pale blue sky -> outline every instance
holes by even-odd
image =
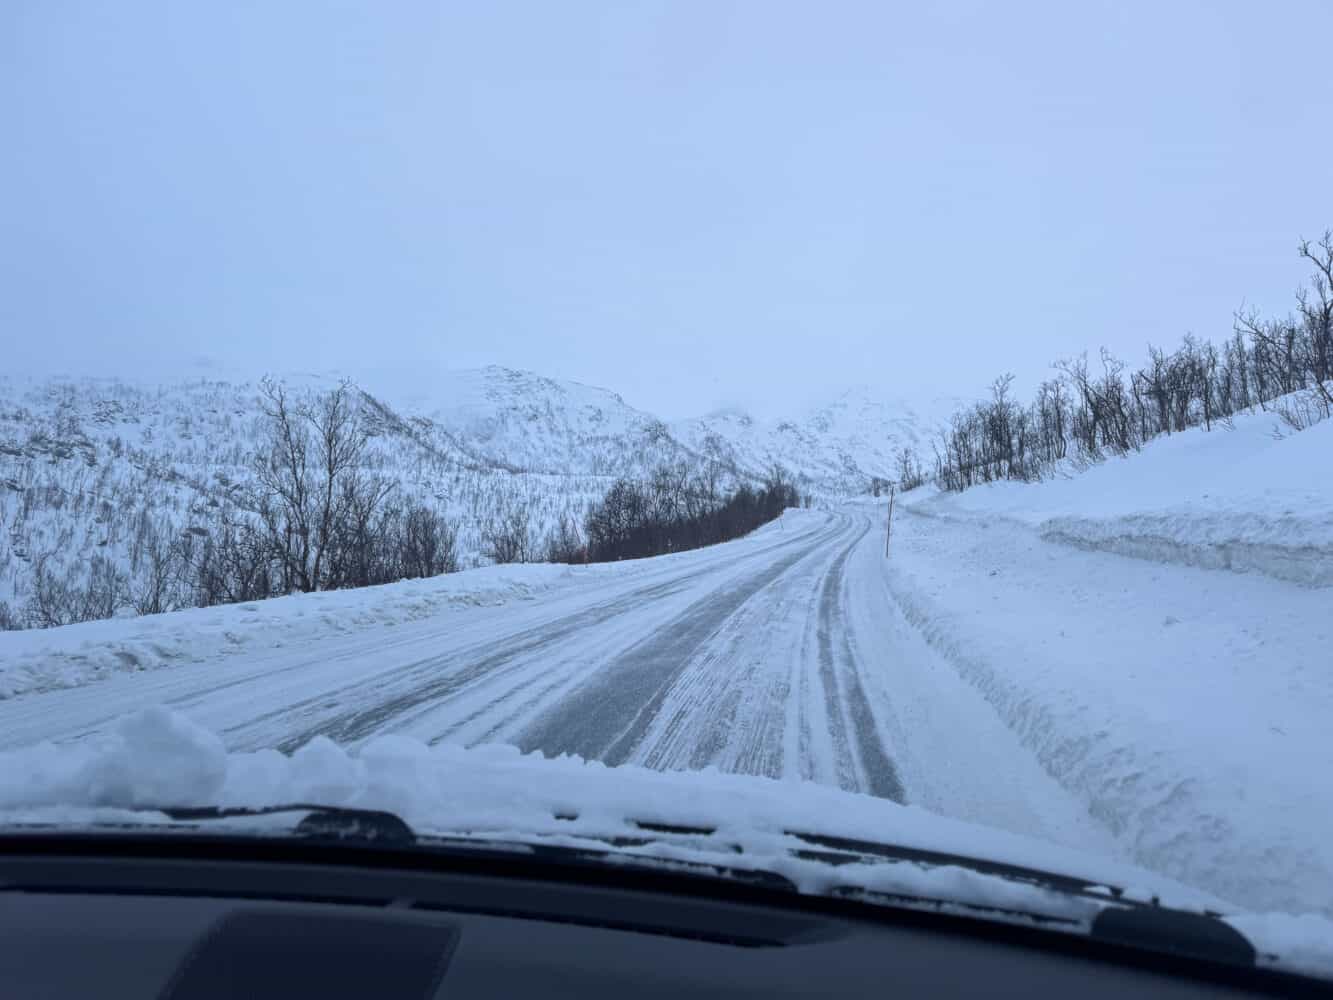
[[[1002,369],[1039,379],[1055,357],[1106,344],[1137,361],[1146,341],[1226,333],[1241,299],[1284,313],[1303,271],[1293,245],[1333,224],[1330,58],[1333,3],[1293,3],[646,3],[178,2],[15,0],[0,7],[0,192],[0,311],[6,364],[16,369],[198,374],[202,360],[252,374],[299,367],[361,371],[506,364],[608,386],[669,417],[736,403],[771,412],[851,382],[872,382],[899,396],[979,391]]]

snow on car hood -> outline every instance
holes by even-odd
[[[505,745],[430,745],[402,736],[378,736],[351,752],[320,736],[289,756],[274,750],[228,754],[219,736],[164,708],[152,707],[122,719],[107,732],[73,744],[42,744],[0,754],[0,833],[5,826],[35,822],[85,826],[133,818],[152,823],[155,808],[212,806],[256,808],[294,802],[384,810],[402,817],[418,835],[464,836],[511,843],[606,844],[607,838],[641,838],[645,824],[713,830],[707,842],[673,842],[632,852],[640,858],[718,861],[718,844],[743,846],[725,856],[727,866],[778,871],[805,891],[820,892],[847,886],[1044,913],[1055,910],[1076,919],[1096,904],[956,867],[929,868],[901,862],[833,868],[791,861],[789,832],[858,839],[1021,866],[1123,888],[1130,898],[1159,898],[1165,906],[1220,911],[1270,958],[1281,956],[1281,964],[1327,976],[1333,975],[1333,923],[1322,917],[1246,914],[1208,894],[1134,867],[1021,836],[948,819],[916,807],[809,783],[704,771],[662,773],[635,766],[612,767],[570,756],[549,758]]]

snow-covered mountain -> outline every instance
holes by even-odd
[[[776,463],[786,467],[804,492],[827,497],[868,492],[872,476],[891,477],[894,452],[905,444],[920,446],[930,424],[915,410],[856,390],[793,420],[762,423],[734,410],[672,425],[630,405],[612,391],[509,369],[492,367],[430,376],[413,390],[387,379],[385,387],[361,385],[357,403],[372,435],[367,462],[373,472],[395,482],[402,496],[438,507],[457,528],[462,565],[484,563],[482,530],[488,521],[516,509],[526,510],[535,544],[564,516],[577,522],[618,476],[643,477],[666,461],[697,469],[718,462],[721,486],[765,477]],[[75,586],[108,568],[135,579],[155,541],[192,533],[201,538],[240,505],[264,429],[256,382],[197,378],[158,384],[121,379],[0,377],[0,626],[19,620],[39,568]],[[285,375],[284,380],[296,393],[317,392],[335,384],[332,376]]]
[[[610,390],[496,366],[440,374],[422,388],[387,387],[385,393],[399,409],[429,423],[482,463],[519,471],[560,475],[637,475],[664,462],[714,461],[746,478],[762,479],[780,464],[808,491],[832,495],[857,495],[869,491],[872,479],[896,477],[896,455],[907,446],[924,458],[929,451],[929,439],[957,404],[955,400],[931,400],[915,404],[886,398],[865,386],[848,389],[822,405],[775,420],[764,420],[734,408],[669,423],[630,404]]]
[[[727,409],[672,424],[672,433],[692,450],[759,474],[779,463],[814,490],[855,495],[867,491],[872,477],[896,479],[896,456],[905,448],[912,448],[923,459],[929,451],[929,438],[946,419],[953,401],[936,399],[922,405],[886,400],[867,387],[855,387],[797,417],[764,422],[739,409]]]
[[[654,416],[629,406],[619,395],[609,390],[491,365],[483,369],[449,372],[432,381],[429,391],[391,391],[392,397],[403,409],[440,427],[485,463],[518,471],[565,475],[633,475],[662,462],[698,459],[673,438],[666,424]]]

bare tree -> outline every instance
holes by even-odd
[[[68,580],[56,577],[48,568],[49,553],[37,558],[31,594],[25,609],[25,616],[31,625],[41,628],[57,627],[80,622],[111,618],[120,607],[128,605],[130,598],[127,579],[111,560],[98,553],[89,558],[86,582],[81,586]]]
[[[895,469],[898,486],[902,491],[913,490],[925,482],[925,474],[915,450],[909,446],[904,446],[895,454]],[[880,489],[876,488],[875,496],[879,495]]]
[[[536,546],[531,534],[529,509],[526,503],[516,502],[503,511],[491,517],[481,531],[481,538],[486,555],[498,564],[521,563],[534,561],[536,556]]]
[[[1333,403],[1333,391],[1328,383],[1333,379],[1333,230],[1325,230],[1322,239],[1312,245],[1307,239],[1301,242],[1298,249],[1301,257],[1314,265],[1315,273],[1311,281],[1313,294],[1303,289],[1298,294],[1298,309],[1305,329],[1308,348],[1307,366],[1317,394],[1323,402],[1324,417],[1329,416]]]
[[[142,551],[143,563],[141,572],[131,587],[130,598],[132,604],[139,614],[158,614],[181,606],[180,586],[183,563],[178,545],[155,535],[143,543]]]
[[[352,384],[345,381],[313,400],[292,401],[282,383],[266,377],[261,384],[261,405],[267,421],[267,438],[254,464],[258,494],[250,506],[265,526],[272,549],[282,563],[284,588],[308,592],[342,584],[328,569],[337,544],[347,542],[353,520],[365,525],[391,490],[384,482],[360,474],[368,436],[355,407]]]
[[[548,535],[545,545],[545,557],[547,562],[562,563],[576,563],[585,561],[587,553],[585,545],[575,520],[566,513],[562,513],[556,528]]]
[[[456,571],[458,567],[455,532],[438,512],[423,505],[416,505],[405,512],[401,538],[400,557],[402,576],[406,578],[430,577]]]

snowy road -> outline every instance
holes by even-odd
[[[701,551],[605,566],[497,568],[362,592],[314,595],[4,637],[10,665],[30,661],[72,671],[88,658],[136,660],[162,650],[152,668],[101,669],[75,686],[0,699],[0,749],[87,737],[146,704],[164,704],[220,734],[230,750],[296,750],[324,737],[350,747],[388,733],[432,743],[497,744],[664,770],[708,768],[837,786],[1137,864],[1258,908],[1325,908],[1333,885],[1333,853],[1320,833],[1333,824],[1333,798],[1319,777],[1333,767],[1322,733],[1333,704],[1325,663],[1330,593],[1268,578],[1172,565],[1054,544],[1022,524],[914,502],[903,507],[890,560],[883,557],[882,506],[854,503],[829,511],[793,511],[745,539]],[[1257,759],[1273,763],[1257,781]]]
[[[505,742],[551,754],[571,753],[612,764],[638,763],[660,769],[702,768],[817,781],[1065,842],[1114,852],[1109,836],[1041,768],[976,693],[936,659],[890,606],[882,551],[883,537],[874,509],[850,507],[831,513],[797,512],[739,542],[581,577],[530,600],[461,610],[394,627],[374,627],[220,662],[114,676],[90,685],[0,701],[0,747],[84,737],[148,702],[165,704],[222,734],[231,750],[295,749],[322,735],[350,746],[388,732],[432,742]]]
[[[763,542],[734,551],[689,553],[650,573],[586,588],[526,607],[478,610],[385,635],[319,643],[306,651],[253,659],[242,668],[123,676],[85,689],[4,703],[4,745],[84,735],[147,700],[163,702],[219,729],[234,750],[274,746],[290,751],[321,735],[349,745],[388,731],[432,741],[511,742],[551,754],[569,752],[611,763],[647,762],[659,767],[718,766],[776,777],[795,773],[902,801],[903,789],[863,686],[842,610],[850,554],[870,538],[867,515],[844,514],[766,533]]]

